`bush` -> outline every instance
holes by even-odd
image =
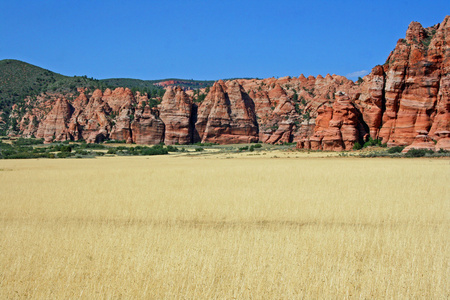
[[[57,154],[57,157],[60,158],[67,158],[73,156],[73,154],[69,152],[61,152]]]
[[[396,147],[392,147],[387,150],[388,153],[401,153],[403,151],[404,147],[405,146],[394,146]]]
[[[7,153],[3,152],[0,156],[1,157],[5,159],[27,159],[40,158],[44,158],[48,157],[48,154],[44,153],[35,153],[27,152]]]
[[[249,150],[249,147],[247,146],[243,147],[241,147],[240,146],[239,151],[244,151]]]
[[[372,146],[378,146],[382,147],[384,144],[381,143],[381,139],[375,139],[375,140],[370,137],[369,136],[369,140],[368,141],[364,143],[363,148],[369,147]]]
[[[407,157],[422,157],[426,155],[427,154],[434,154],[434,151],[425,149],[416,149],[412,148],[404,155]]]
[[[108,148],[107,154],[116,154],[117,150],[114,148],[110,148],[109,150]]]
[[[362,149],[362,147],[360,143],[359,142],[355,142],[355,144],[353,146],[353,150],[358,150]]]
[[[199,147],[201,148],[196,148],[195,151],[199,152],[204,151],[204,148]]]
[[[170,152],[178,152],[178,148],[170,145],[168,146],[167,147],[167,151]]]
[[[89,153],[87,151],[83,150],[76,150],[75,153],[81,155],[88,155]]]
[[[161,145],[155,145],[150,148],[146,147],[140,150],[140,155],[161,155],[168,154],[168,150]],[[129,151],[130,154],[135,155],[137,151],[134,151],[134,148],[128,148],[131,150],[131,154]]]
[[[44,143],[44,139],[40,139],[24,138],[18,138],[17,140],[13,141],[13,144],[18,146],[21,145],[37,145],[42,144]]]
[[[257,148],[262,148],[262,145],[258,143],[259,144],[255,144],[251,146],[256,149]]]
[[[66,153],[68,153],[72,152],[72,147],[69,145],[64,145],[60,147],[60,151]]]

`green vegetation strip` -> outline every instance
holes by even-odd
[[[108,145],[98,144],[76,143],[71,143],[67,142],[44,145],[42,139],[26,139],[20,138],[10,143],[6,143],[0,140],[0,159],[21,159],[44,158],[90,158],[107,154],[126,156],[131,156],[142,155],[146,156],[151,155],[164,155],[170,152],[176,152],[180,150],[173,146],[155,145],[150,147],[148,146],[138,146],[132,147],[120,146],[116,147]]]
[[[295,143],[287,143],[279,145],[258,144],[236,145],[220,145],[213,143],[197,143],[190,145],[170,145],[166,146],[162,144],[151,146],[145,146],[139,145],[135,146],[127,145],[122,145],[124,141],[107,141],[103,144],[89,144],[85,142],[70,142],[68,141],[44,145],[43,139],[28,139],[24,138],[12,139],[1,138],[0,141],[0,159],[21,159],[44,158],[90,158],[107,155],[128,156],[138,156],[161,155],[169,154],[169,152],[183,152],[195,153],[202,152],[207,148],[211,150],[215,153],[231,153],[278,150],[291,151],[295,151],[293,147]],[[380,148],[378,144],[374,143],[375,148],[373,150],[361,152],[341,152],[338,156],[345,157],[361,157],[365,158],[380,157],[391,157],[395,158],[408,157],[450,157],[450,151],[440,150],[436,152],[424,149],[411,149],[406,153],[402,153],[404,147],[400,146],[388,148]]]

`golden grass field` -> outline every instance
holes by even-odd
[[[448,299],[450,295],[449,243],[450,239],[450,159],[373,159],[329,157],[321,158],[316,154],[296,153],[268,154],[266,155],[225,155],[130,157],[108,157],[93,159],[0,160],[0,299],[26,298],[43,299],[97,298],[198,299],[344,299],[349,298],[366,299],[387,298],[406,299]]]

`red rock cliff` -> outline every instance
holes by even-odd
[[[331,150],[350,150],[357,141],[361,143],[369,138],[380,139],[389,145],[411,145],[415,147],[428,147],[432,142],[436,149],[448,149],[450,125],[450,19],[448,15],[442,23],[425,29],[415,21],[408,26],[405,39],[400,39],[384,65],[377,66],[358,84],[340,75],[286,77],[261,79],[242,79],[216,82],[201,103],[193,103],[193,92],[189,93],[178,87],[168,87],[160,105],[151,108],[147,95],[134,94],[127,88],[106,89],[103,93],[99,90],[88,93],[83,89],[74,101],[71,95],[40,95],[33,101],[26,99],[29,109],[26,114],[20,115],[20,108],[14,107],[9,119],[18,120],[17,126],[11,126],[10,134],[43,137],[46,142],[83,139],[89,142],[111,139],[148,144],[164,142],[168,144],[186,144],[194,142],[237,143],[261,142],[274,144],[278,143],[297,142],[299,148]]]
[[[192,142],[192,128],[191,124],[192,110],[192,100],[181,87],[172,88],[174,87],[168,87],[159,108],[161,121],[165,124],[165,131],[164,140],[165,144],[188,144]]]

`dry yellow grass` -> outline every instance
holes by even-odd
[[[99,298],[240,299],[357,298],[368,299],[383,298],[442,299],[449,298],[449,247],[450,161],[443,159],[400,159],[306,158],[308,154],[282,154],[283,158],[273,158],[273,152],[266,155],[240,155],[225,160],[226,155],[190,157],[184,156],[109,158],[77,160],[22,160],[0,161],[0,298],[34,298],[38,299],[63,298]]]

